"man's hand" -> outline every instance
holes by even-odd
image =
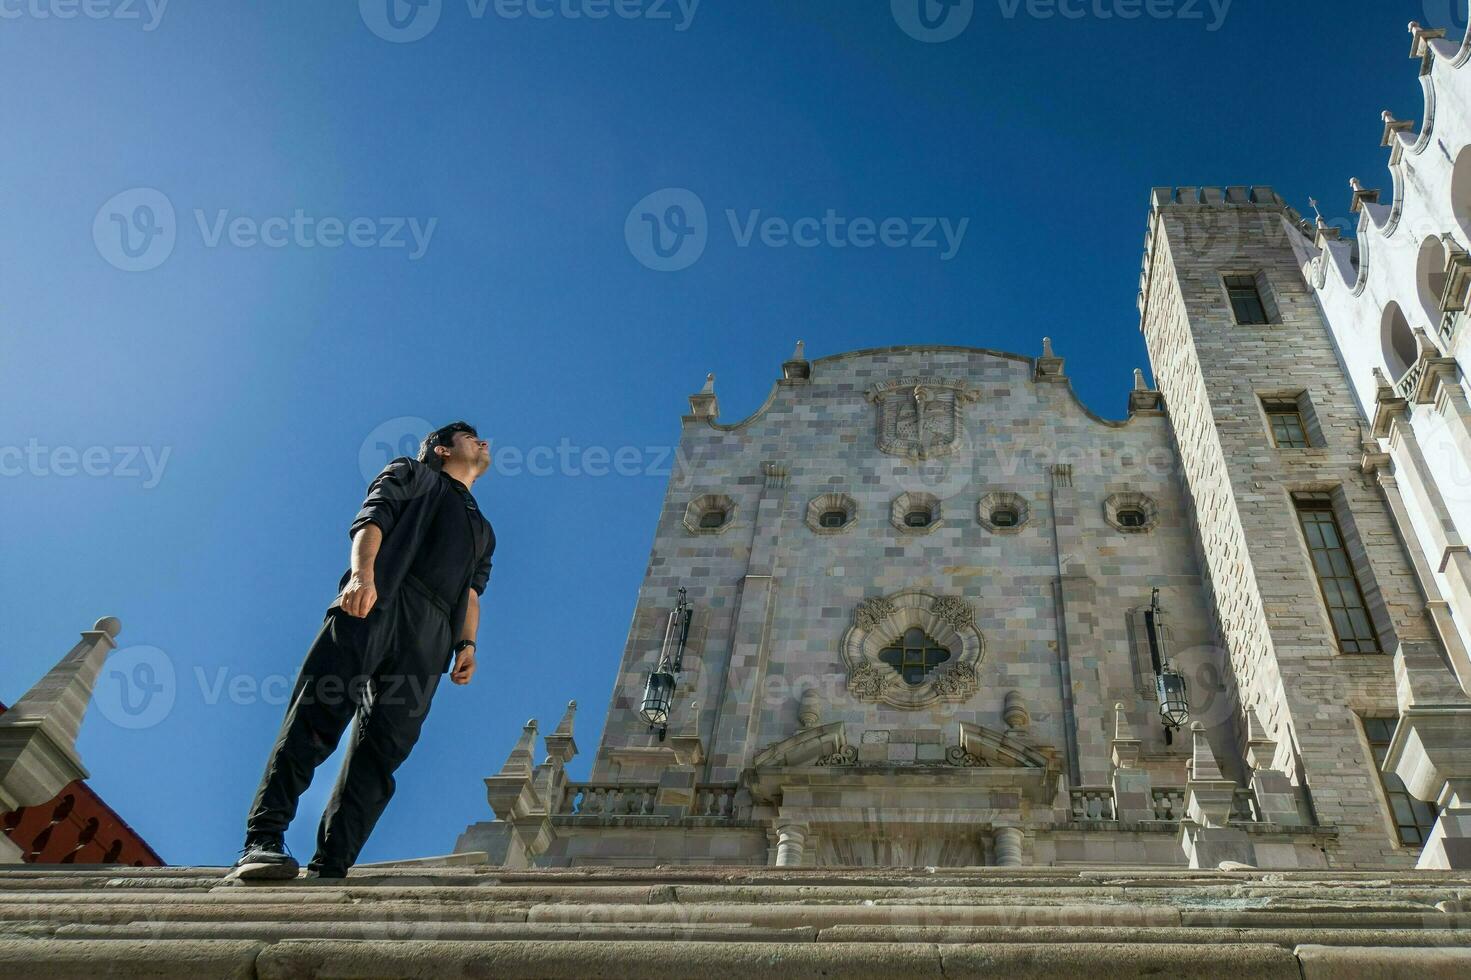
[[[450,676],[452,683],[462,686],[469,684],[476,669],[475,647],[468,647],[456,654],[456,661]]]
[[[343,611],[356,618],[365,618],[375,605],[378,597],[375,585],[371,577],[367,577],[353,572],[346,587],[343,591],[339,604]]]

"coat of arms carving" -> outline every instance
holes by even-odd
[[[963,381],[943,379],[902,378],[877,386],[868,397],[878,408],[878,449],[887,454],[921,459],[949,455],[961,446],[964,436],[964,404],[975,399],[975,395]]]

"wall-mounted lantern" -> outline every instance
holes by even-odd
[[[1152,666],[1156,676],[1156,686],[1160,717],[1164,727],[1166,744],[1171,744],[1173,732],[1182,729],[1190,720],[1187,685],[1184,676],[1174,669],[1167,657],[1165,649],[1163,624],[1164,616],[1159,600],[1159,589],[1152,589],[1151,605],[1145,614],[1145,619],[1151,655]]]
[[[687,589],[680,588],[678,604],[669,616],[658,663],[649,676],[640,712],[641,717],[657,730],[660,742],[665,739],[676,685],[676,675],[681,672],[683,657],[692,619],[692,610],[687,598]]]

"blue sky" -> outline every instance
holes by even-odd
[[[755,410],[799,337],[813,356],[910,342],[970,345],[1034,354],[1050,334],[1086,404],[1109,418],[1124,414],[1131,369],[1146,362],[1134,303],[1150,187],[1168,184],[1271,184],[1303,210],[1315,194],[1333,220],[1347,215],[1349,176],[1387,186],[1378,111],[1416,119],[1423,110],[1406,22],[1448,23],[1452,0],[1317,2],[1150,0],[1157,17],[1100,17],[1146,6],[1121,0],[1069,4],[976,0],[963,32],[939,42],[899,0],[612,0],[538,0],[539,18],[516,0],[438,0],[402,29],[418,41],[388,26],[386,0],[257,0],[249,4],[88,0],[88,17],[67,0],[0,0],[0,132],[0,388],[2,699],[13,702],[102,614],[124,621],[115,668],[163,689],[134,716],[118,680],[103,684],[80,739],[94,787],[172,863],[228,863],[283,708],[284,696],[347,561],[347,526],[371,473],[421,420],[471,419],[502,455],[476,494],[499,534],[474,685],[443,690],[364,861],[448,852],[466,823],[490,818],[481,779],[499,768],[527,716],[554,726],[568,698],[580,701],[578,777],[591,761],[648,551],[685,400],[712,370],[727,422]],[[288,839],[307,855],[336,761],[320,771]],[[637,232],[646,212],[685,250],[663,260]]]

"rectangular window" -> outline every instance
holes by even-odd
[[[1422,846],[1439,816],[1436,807],[1411,796],[1398,776],[1382,770],[1395,725],[1395,719],[1375,718],[1363,718],[1362,722],[1376,768],[1380,771],[1381,781],[1401,845]]]
[[[1226,275],[1225,281],[1236,322],[1243,325],[1264,325],[1270,322],[1255,276],[1249,275]]]
[[[1279,448],[1308,448],[1310,444],[1299,403],[1295,400],[1282,399],[1264,400],[1264,408],[1266,412],[1275,444]]]
[[[1327,493],[1300,493],[1294,495],[1294,502],[1323,598],[1331,617],[1340,653],[1382,653],[1358,579],[1353,570],[1333,508],[1331,496]]]

